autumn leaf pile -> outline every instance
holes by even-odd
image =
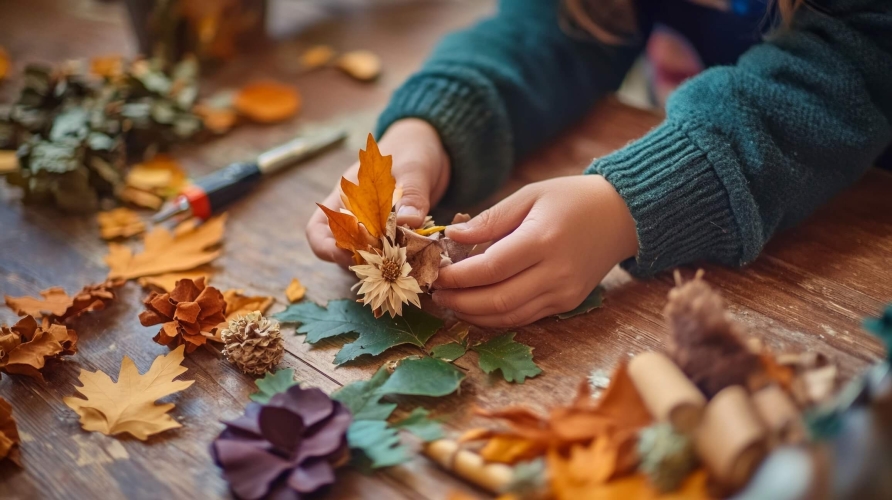
[[[676,273],[677,287],[671,291],[665,311],[674,343],[668,355],[644,352],[617,366],[604,393],[593,399],[588,379],[581,384],[576,398],[567,406],[554,407],[545,415],[522,406],[476,411],[479,416],[501,425],[474,429],[463,434],[459,442],[476,447],[480,458],[487,462],[523,466],[540,461],[546,465],[542,473],[548,494],[558,499],[645,498],[711,498],[728,495],[742,488],[773,445],[804,442],[806,435],[802,411],[826,400],[836,386],[819,373],[835,378],[835,367],[826,360],[803,354],[774,356],[757,342],[745,341],[745,329],[728,315],[721,297],[705,283],[701,273],[685,284]],[[434,458],[442,453],[443,446],[431,446],[428,451]],[[444,346],[443,351],[460,353],[460,349]],[[496,481],[493,476],[475,482]]]
[[[391,172],[392,156],[382,156],[374,139],[370,133],[365,150],[359,153],[360,164],[357,184],[343,177],[340,182],[342,210],[337,211],[319,204],[320,209],[326,214],[337,247],[352,252],[355,266],[350,267],[361,280],[357,285],[364,304],[371,305],[377,318],[386,312],[394,317],[402,315],[402,304],[407,302],[419,308],[418,295],[436,280],[441,265],[457,262],[469,254],[471,249],[439,236],[445,226],[436,226],[431,220],[418,230],[396,225],[396,216],[392,209],[398,193],[396,181]]]

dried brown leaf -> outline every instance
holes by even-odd
[[[290,283],[286,289],[285,293],[287,298],[290,303],[294,303],[299,301],[303,299],[306,293],[306,287],[302,285],[300,281],[295,277]]]
[[[126,185],[118,194],[118,197],[123,201],[136,206],[157,210],[162,206],[164,199],[156,194],[138,189]]]
[[[8,74],[11,63],[10,58],[7,51],[0,45],[0,80],[3,80]]]
[[[360,81],[371,81],[377,78],[381,74],[382,64],[380,58],[373,52],[366,50],[358,50],[344,53],[337,61],[337,66],[348,75]]]
[[[397,230],[397,244],[406,247],[407,261],[412,268],[408,276],[415,278],[420,287],[429,287],[438,277],[441,258],[441,249],[437,242],[439,233],[435,233],[428,237],[423,236],[408,228],[400,226]]]
[[[631,470],[638,461],[634,445],[636,433],[651,423],[652,419],[627,373],[626,364],[619,366],[611,379],[610,385],[599,400],[592,400],[587,382],[581,383],[576,399],[571,405],[552,409],[548,417],[544,417],[522,406],[511,407],[490,411],[478,410],[478,414],[487,418],[501,420],[507,424],[507,430],[472,436],[488,441],[480,453],[487,460],[508,463],[514,463],[542,456],[551,451],[563,455],[569,454],[574,447],[581,446],[583,450],[594,445],[601,462],[595,465],[601,482]]]
[[[0,150],[0,175],[6,174],[17,171],[20,169],[16,151],[12,150]]]
[[[331,46],[325,45],[316,45],[308,49],[301,55],[300,60],[301,65],[303,68],[308,70],[320,68],[327,65],[333,60],[336,55],[336,51]]]
[[[150,160],[134,165],[128,174],[125,181],[127,186],[163,197],[175,194],[182,190],[187,184],[187,178],[180,164],[173,158],[164,154],[157,154]]]
[[[8,459],[17,465],[21,467],[20,454],[19,448],[21,440],[16,423],[13,417],[11,403],[0,397],[0,460],[4,459]]]
[[[90,72],[98,76],[111,79],[116,78],[122,75],[124,70],[124,59],[119,53],[110,55],[95,57],[90,60]]]
[[[223,134],[229,131],[236,124],[238,116],[235,110],[230,108],[219,108],[200,103],[193,107],[193,112],[201,118],[203,123],[206,128],[216,134]]]
[[[359,152],[359,159],[358,184],[354,184],[345,178],[341,178],[340,187],[349,205],[349,209],[365,227],[374,239],[378,239],[385,234],[387,222],[391,213],[393,194],[397,183],[391,172],[392,164],[392,156],[382,156],[373,135],[368,134],[366,149]]]
[[[220,255],[221,251],[211,249],[221,243],[227,214],[223,214],[195,227],[194,223],[186,222],[183,229],[177,228],[173,234],[162,226],[157,226],[145,235],[143,252],[135,255],[128,247],[113,243],[109,243],[109,254],[104,258],[110,269],[109,278],[131,279],[146,276],[158,275],[178,271],[187,271],[212,261]]]
[[[100,236],[107,240],[119,238],[127,238],[141,233],[145,231],[146,225],[138,215],[133,211],[127,208],[122,207],[108,211],[97,213],[97,220],[100,230]]]
[[[27,296],[17,297],[5,296],[5,304],[18,315],[23,316],[27,315],[39,318],[44,315],[62,316],[73,303],[73,298],[68,296],[62,287],[52,287],[40,292],[42,299]]]
[[[262,123],[272,123],[282,121],[292,117],[299,111],[301,102],[300,96],[296,88],[272,81],[263,81],[247,85],[239,90],[234,100],[234,107],[238,112],[254,121]]]
[[[25,375],[44,381],[41,371],[45,368],[47,360],[76,353],[77,335],[75,331],[58,324],[47,324],[43,327],[39,326],[36,320],[31,316],[26,316],[11,327],[3,326],[0,330],[0,372]]]

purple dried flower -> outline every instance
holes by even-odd
[[[332,400],[320,389],[309,389],[293,386],[286,391],[273,396],[267,405],[252,403],[247,406],[244,416],[225,423],[226,427],[212,444],[211,451],[215,463],[223,469],[223,475],[237,497],[251,500],[265,497],[296,500],[334,482],[334,468],[345,463],[350,458],[345,434],[352,420],[351,414],[341,403]]]

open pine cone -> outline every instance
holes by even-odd
[[[227,359],[247,374],[262,375],[280,362],[284,353],[284,344],[278,323],[263,317],[259,310],[230,320],[228,327],[221,332],[222,339],[225,345],[223,353]]]
[[[139,319],[143,326],[162,324],[162,328],[152,340],[173,349],[185,343],[187,353],[206,343],[208,339],[215,339],[215,328],[224,321],[226,304],[222,293],[214,287],[205,286],[205,279],[202,277],[195,280],[184,279],[177,282],[173,291],[169,293],[159,294],[153,291],[144,301],[147,310],[140,314]]]

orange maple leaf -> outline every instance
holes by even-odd
[[[638,461],[635,447],[637,431],[653,422],[627,372],[626,365],[622,364],[616,370],[604,395],[597,402],[591,398],[588,383],[581,384],[576,399],[568,406],[554,408],[546,418],[524,407],[512,407],[491,411],[477,411],[482,416],[504,421],[510,429],[504,431],[494,430],[472,431],[462,440],[467,441],[487,440],[480,454],[487,460],[512,464],[554,452],[561,454],[583,454],[581,450],[589,450],[583,455],[593,459],[588,472],[598,483],[631,471]]]
[[[328,218],[329,226],[335,239],[337,247],[353,252],[354,256],[354,260],[358,263],[362,262],[362,258],[358,255],[358,250],[366,250],[371,242],[367,239],[363,233],[363,229],[359,226],[357,218],[352,215],[335,211],[317,203],[317,206],[325,213]]]
[[[368,134],[366,151],[359,151],[359,157],[360,165],[358,175],[358,184],[354,184],[345,178],[341,178],[341,189],[349,202],[349,208],[366,228],[373,238],[377,239],[385,234],[387,221],[393,205],[393,194],[396,187],[396,182],[391,172],[392,164],[392,156],[382,156],[372,135]]]

